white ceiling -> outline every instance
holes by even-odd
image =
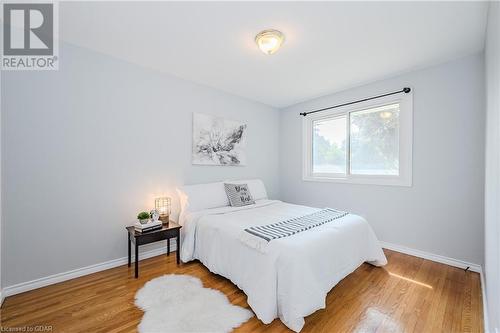
[[[107,2],[65,2],[60,4],[60,38],[75,44],[96,50],[125,60],[276,107],[284,107],[305,100],[407,71],[456,58],[483,50],[487,9],[487,3],[483,2]],[[258,32],[268,28],[280,29],[287,38],[282,48],[275,55],[265,56],[256,46],[253,39]]]

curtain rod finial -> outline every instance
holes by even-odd
[[[300,115],[305,116],[308,114],[305,112],[302,113],[300,113]]]
[[[403,92],[405,93],[409,93],[411,90],[412,89],[408,87],[404,87],[406,88],[403,88]]]

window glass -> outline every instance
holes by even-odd
[[[350,173],[356,175],[399,175],[399,117],[400,111],[399,104],[388,105],[350,113]]]
[[[313,121],[313,148],[312,152],[313,158],[313,173],[323,173],[346,174],[346,128],[347,123],[346,116],[332,118]]]

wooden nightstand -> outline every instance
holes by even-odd
[[[139,257],[139,246],[163,240],[167,240],[167,255],[171,254],[170,253],[170,238],[176,238],[177,242],[177,247],[176,256],[177,264],[181,263],[180,262],[180,232],[181,226],[171,220],[167,225],[163,225],[161,229],[153,231],[142,233],[136,232],[133,226],[126,227],[127,231],[128,247],[128,266],[131,267],[131,243],[133,242],[135,245],[135,278],[138,278],[139,273],[138,269]]]

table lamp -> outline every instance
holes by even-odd
[[[167,197],[160,197],[155,199],[155,209],[159,212],[160,216],[159,221],[160,219],[163,223],[164,224],[168,224],[169,220],[169,216],[171,212],[171,198]]]

